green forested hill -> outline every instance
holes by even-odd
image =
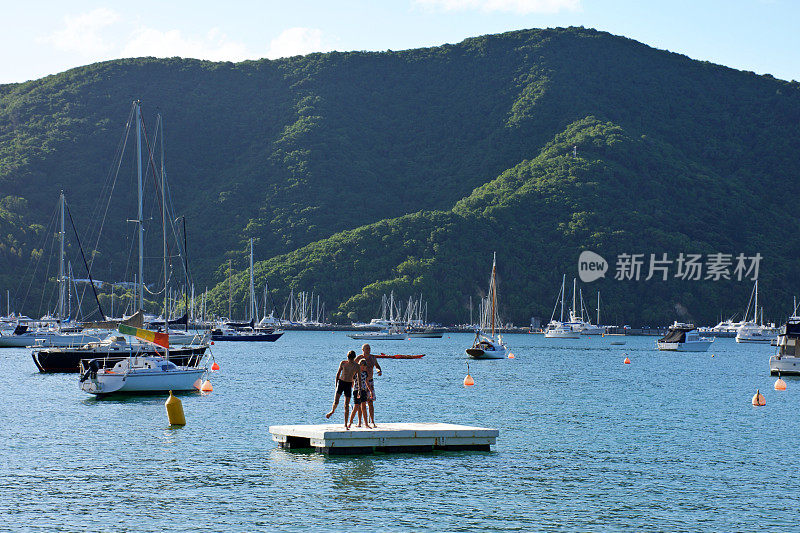
[[[0,263],[0,288],[9,287],[33,314],[49,301],[24,274],[49,236],[47,228],[60,189],[64,189],[78,220],[94,220],[131,100],[141,99],[149,124],[156,110],[165,118],[167,165],[176,212],[187,214],[190,259],[196,284],[212,286],[223,281],[229,257],[239,272],[246,266],[246,240],[256,238],[257,286],[268,280],[278,301],[292,288],[321,292],[331,311],[370,319],[384,292],[425,294],[431,317],[446,321],[465,321],[470,297],[485,289],[492,252],[497,250],[504,316],[521,324],[532,315],[549,317],[562,272],[575,276],[579,250],[593,249],[612,263],[610,275],[585,289],[602,291],[610,321],[664,324],[685,311],[695,320],[711,322],[721,313],[741,312],[751,287],[747,282],[615,281],[613,260],[618,253],[762,253],[761,277],[766,317],[788,314],[798,269],[796,200],[800,187],[800,85],[693,60],[591,29],[529,30],[470,39],[459,44],[405,52],[316,54],[277,61],[214,63],[176,59],[121,60],[89,66],[24,84],[0,86]],[[95,265],[95,277],[130,280],[130,250],[135,202],[128,166],[121,173]],[[227,285],[215,288],[211,299],[220,311],[227,309]],[[243,274],[236,277],[237,299],[244,295],[247,283]],[[146,278],[158,279],[156,264]]]

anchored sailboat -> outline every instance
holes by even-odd
[[[481,327],[476,331],[476,335],[471,348],[466,349],[466,353],[473,358],[480,359],[503,359],[507,357],[508,349],[498,332],[495,339],[496,328],[500,325],[497,304],[496,275],[496,252],[493,257],[493,262],[489,288],[489,293],[486,300],[485,310],[482,314],[481,319]]]
[[[169,335],[120,324],[118,329],[121,334],[134,337],[163,348],[164,355],[153,355],[140,352],[120,359],[110,368],[108,363],[110,358],[81,360],[81,371],[80,388],[85,392],[98,395],[122,392],[158,392],[192,390],[196,383],[207,371],[200,362],[197,366],[179,366],[170,360]],[[137,135],[138,207],[139,258],[138,271],[139,309],[143,308],[143,227],[142,206],[143,190],[142,186],[141,111],[138,100],[134,105]],[[163,128],[161,132],[162,146],[162,159],[160,172],[164,273],[164,306],[165,318],[168,308],[168,293],[166,289],[168,283],[166,211],[166,188],[163,158]],[[152,153],[149,153],[149,160],[152,165]],[[159,115],[159,127],[161,123]]]

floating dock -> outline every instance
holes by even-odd
[[[494,429],[443,423],[379,423],[377,428],[371,429],[352,427],[348,430],[341,425],[330,424],[314,425],[292,425],[270,426],[269,430],[274,440],[287,449],[302,449],[312,448],[321,453],[332,455],[347,455],[370,454],[376,452],[392,453],[403,452],[428,452],[436,450],[462,451],[466,450],[489,451],[499,435],[499,431]]]

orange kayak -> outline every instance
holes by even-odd
[[[407,359],[417,359],[421,358],[425,356],[425,354],[414,354],[410,355],[398,354],[390,355],[383,353],[381,353],[375,356],[381,358]]]

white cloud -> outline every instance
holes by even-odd
[[[61,50],[81,55],[82,59],[95,61],[123,57],[186,57],[216,61],[238,61],[267,57],[272,59],[332,50],[324,42],[322,31],[314,28],[294,27],[285,30],[270,42],[265,51],[263,45],[254,52],[245,42],[231,39],[218,28],[212,28],[204,33],[194,32],[187,33],[177,28],[164,30],[142,25],[125,19],[118,13],[106,8],[99,8],[82,14],[64,16],[62,27],[38,40]]]
[[[326,52],[331,50],[331,48],[323,44],[323,35],[321,30],[312,28],[294,27],[283,31],[280,35],[271,41],[266,57],[273,59],[298,55],[303,55],[315,52]]]
[[[204,35],[198,37],[184,36],[181,31],[176,29],[164,31],[147,27],[139,27],[133,34],[122,49],[122,57],[138,57],[142,56],[165,57],[179,56],[218,61],[238,61],[253,58],[253,54],[249,53],[244,43],[231,40],[217,28],[213,28]]]
[[[118,13],[106,8],[98,8],[92,11],[78,15],[64,17],[64,27],[39,40],[51,44],[61,50],[80,53],[86,56],[92,56],[109,51],[111,47],[103,35],[108,28],[118,22],[121,18]]]
[[[519,14],[542,13],[554,13],[564,10],[577,11],[580,7],[580,0],[414,0],[416,4],[433,10],[454,11],[479,10],[485,12],[509,12]]]

